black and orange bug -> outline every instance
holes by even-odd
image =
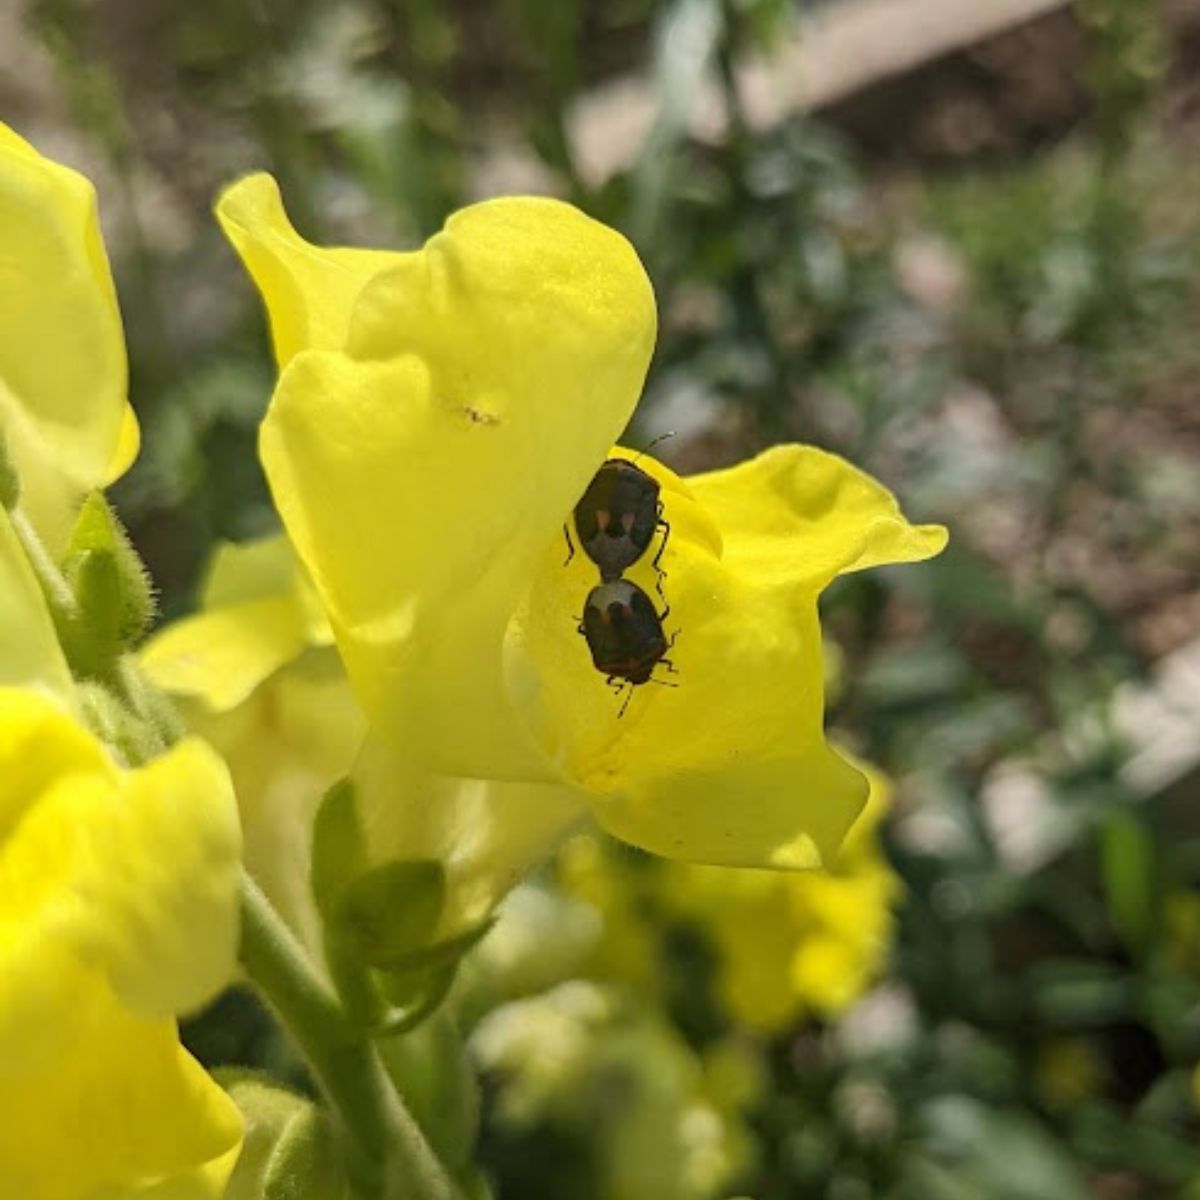
[[[652,678],[654,669],[661,664],[673,672],[675,666],[665,657],[675,639],[668,640],[662,627],[670,608],[659,614],[645,591],[631,581],[619,579],[603,582],[588,594],[579,630],[586,639],[594,665],[618,691],[628,686],[629,691],[618,715],[623,715],[631,697],[633,687],[652,681],[667,686],[674,686]]]
[[[663,530],[663,538],[652,564],[659,575],[659,593],[664,572],[659,566],[671,529],[664,518],[659,482],[628,459],[613,458],[605,461],[574,508],[573,516],[577,537],[585,553],[599,569],[602,582],[614,582],[646,553],[658,528]],[[568,564],[574,553],[574,546],[567,532]]]
[[[609,459],[599,469],[573,511],[576,532],[584,552],[599,567],[602,580],[607,583],[618,578],[645,554],[659,525],[663,525],[659,482],[633,463],[623,459]]]

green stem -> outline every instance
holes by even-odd
[[[165,748],[173,745],[186,735],[186,728],[170,699],[147,677],[135,655],[125,653],[115,661],[111,675],[105,681],[124,704],[158,733]]]
[[[350,1024],[330,990],[317,976],[304,951],[253,880],[243,872],[241,963],[304,1053],[315,1078],[336,1115],[349,1155],[355,1183],[361,1194],[374,1200],[455,1200],[456,1191],[385,1072],[373,1043]]]
[[[64,633],[77,618],[78,608],[70,588],[61,572],[23,512],[18,507],[9,513],[10,520],[36,578],[41,587],[61,641]]]

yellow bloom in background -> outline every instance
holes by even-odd
[[[888,784],[877,772],[867,770],[871,791],[867,809],[852,829],[837,859],[825,870],[802,873],[731,871],[699,866],[674,866],[664,871],[661,886],[665,909],[699,921],[709,932],[718,953],[717,993],[729,1015],[741,1024],[767,1032],[785,1027],[804,1014],[834,1019],[851,1006],[881,974],[891,943],[894,907],[901,886],[879,849],[876,828],[887,806]]]
[[[592,905],[603,917],[604,931],[590,964],[600,977],[619,980],[643,994],[664,994],[662,931],[681,921],[703,932],[716,954],[715,987],[718,1001],[733,1022],[766,1034],[789,1026],[805,1014],[834,1019],[854,1003],[881,973],[890,947],[894,904],[901,888],[878,846],[877,826],[887,806],[888,784],[874,769],[864,768],[872,788],[867,808],[852,829],[835,861],[826,869],[804,872],[740,870],[632,858],[588,837],[569,843],[560,859],[559,877],[568,894]]]
[[[515,1131],[539,1126],[555,1131],[555,1143],[590,1150],[596,1173],[595,1192],[607,1200],[703,1200],[727,1194],[726,1187],[751,1159],[754,1144],[739,1115],[739,1103],[712,1086],[725,1071],[711,1071],[667,1022],[657,1015],[631,1005],[611,989],[575,979],[535,997],[505,1003],[486,1015],[474,1030],[468,1047],[495,1088],[496,1123]]]
[[[149,678],[174,697],[188,726],[220,751],[232,774],[242,819],[245,864],[283,916],[310,949],[319,946],[319,922],[308,881],[313,817],[323,792],[350,770],[366,725],[351,693],[316,598],[285,538],[275,537],[241,545],[224,544],[218,548],[201,599],[201,612],[166,626],[147,643],[139,656]]]
[[[62,545],[82,495],[113,481],[130,465],[138,449],[138,425],[126,398],[127,370],[120,313],[98,222],[94,189],[83,176],[46,158],[0,122],[0,355],[0,431],[20,480],[22,510],[53,550]]]
[[[178,1043],[174,1017],[206,1002],[233,976],[238,926],[236,887],[239,841],[235,803],[227,772],[214,752],[191,739],[138,771],[126,771],[50,697],[25,689],[0,687],[0,990],[0,1194],[30,1200],[83,1200],[138,1196],[201,1200],[219,1197],[241,1141],[241,1122],[234,1105]]]
[[[225,192],[217,214],[261,288],[282,373],[261,433],[261,457],[288,533],[321,598],[372,735],[355,771],[363,820],[375,854],[433,859],[450,877],[438,936],[450,936],[487,914],[499,896],[588,812],[616,836],[666,856],[733,865],[812,866],[830,858],[866,799],[866,781],[824,742],[818,594],[839,573],[935,555],[946,540],[943,529],[908,525],[888,491],[838,458],[806,447],[779,447],[744,465],[684,481],[646,458],[638,463],[659,480],[671,536],[663,556],[678,688],[641,687],[624,717],[575,627],[598,571],[581,553],[565,568],[562,526],[633,412],[652,351],[656,320],[651,287],[632,248],[619,235],[558,201],[524,198],[491,201],[462,210],[420,251],[405,254],[323,249],[303,241],[287,222],[273,180],[253,175]],[[646,556],[628,575],[652,596],[658,580]]]

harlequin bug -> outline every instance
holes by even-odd
[[[645,591],[629,580],[619,579],[601,583],[588,594],[579,631],[585,636],[595,667],[607,676],[607,682],[619,691],[628,686],[629,691],[619,715],[624,714],[634,687],[650,681],[655,667],[661,664],[673,672],[675,666],[665,657],[675,639],[667,640],[662,626],[670,607],[659,614]]]
[[[573,517],[577,535],[584,551],[599,568],[602,582],[614,582],[646,553],[657,529],[663,528],[663,538],[652,564],[659,573],[659,593],[664,573],[659,565],[671,529],[662,516],[663,508],[658,481],[627,459],[614,458],[606,461],[597,472],[574,510]],[[574,547],[567,532],[569,563],[574,553]]]

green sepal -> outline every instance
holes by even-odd
[[[455,964],[488,933],[495,923],[496,917],[488,917],[456,937],[429,944],[409,954],[401,961],[393,964],[393,971],[399,976],[407,972],[436,968],[449,964]]]
[[[105,676],[120,655],[122,647],[121,630],[122,620],[119,576],[115,559],[111,552],[103,550],[86,550],[72,557],[64,571],[77,605],[77,618],[71,631],[69,656],[73,666],[80,674],[90,677]]]
[[[223,1200],[347,1200],[352,1195],[331,1126],[325,1114],[307,1098],[290,1092],[270,1082],[269,1078],[254,1072],[225,1070],[216,1072],[217,1079],[236,1103],[245,1121],[245,1142]]]
[[[456,977],[458,964],[456,960],[446,964],[421,968],[411,971],[391,971],[374,973],[380,992],[392,1005],[381,1018],[374,1031],[376,1037],[390,1037],[408,1032],[421,1024],[437,1010],[450,991]]]
[[[310,876],[312,892],[319,911],[327,918],[333,896],[340,887],[366,870],[367,854],[365,839],[357,809],[355,784],[348,778],[343,778],[329,788],[323,797],[317,811],[313,828]]]
[[[385,1037],[414,1028],[438,1008],[453,983],[460,958],[485,934],[492,922],[485,921],[456,937],[433,942],[445,908],[447,884],[444,866],[434,859],[394,860],[369,868],[367,847],[357,809],[355,784],[347,777],[328,789],[315,817],[310,877],[313,895],[322,918],[325,960],[348,1017],[372,1036]]]
[[[436,860],[419,859],[393,861],[371,869],[344,883],[330,894],[326,915],[326,937],[364,966],[383,968],[406,965],[413,955],[427,946],[436,929],[444,905],[446,888],[444,867]]]
[[[380,993],[392,1007],[379,1028],[379,1036],[399,1034],[413,1029],[436,1011],[452,987],[462,958],[492,927],[494,920],[489,918],[457,937],[428,945],[407,956],[403,962],[387,969],[373,972]]]
[[[62,569],[78,608],[69,651],[73,664],[84,674],[103,675],[113,660],[140,640],[152,620],[155,607],[153,593],[147,572],[116,516],[101,493],[93,491],[83,503],[63,556]]]
[[[128,766],[146,762],[162,751],[162,740],[157,730],[135,714],[107,688],[94,680],[84,680],[77,683],[77,694],[85,724],[102,741],[107,745],[121,763]]]

